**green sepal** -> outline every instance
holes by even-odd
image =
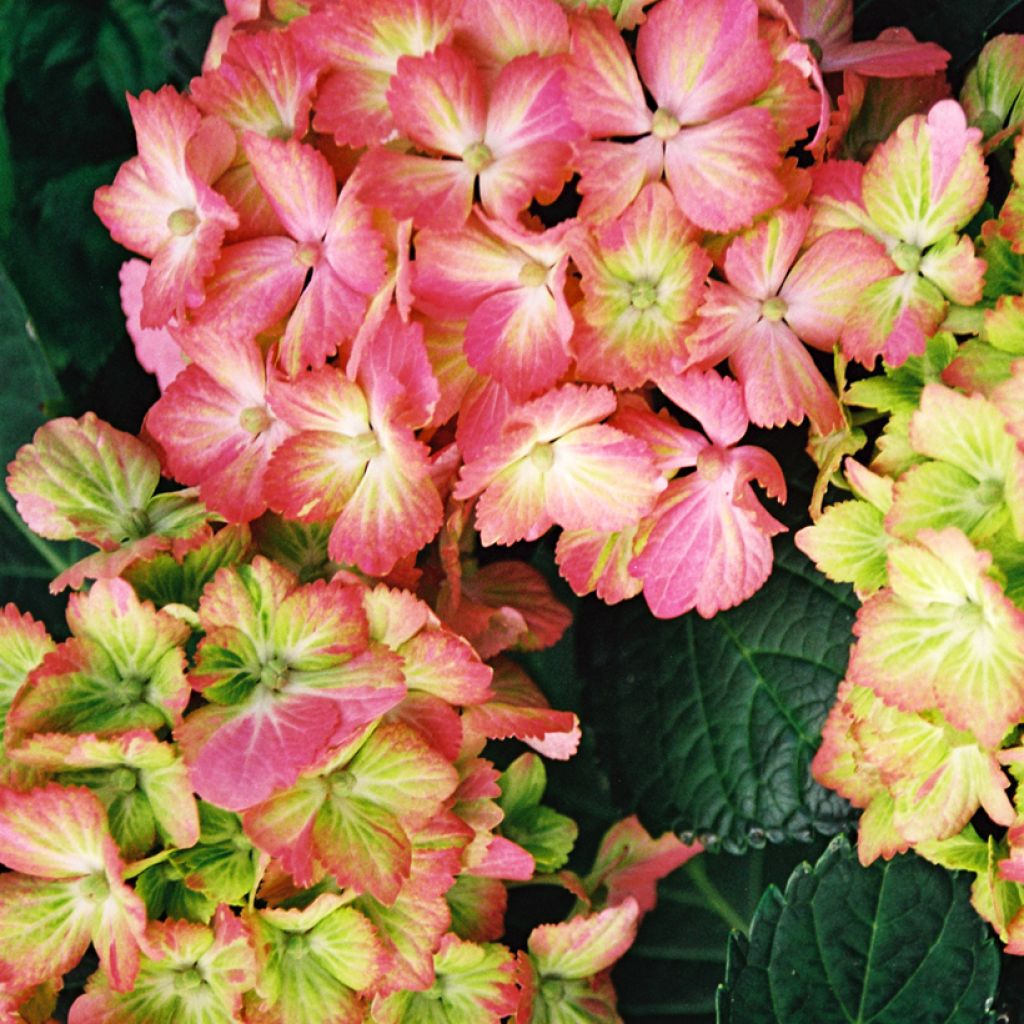
[[[921,392],[928,383],[940,380],[942,372],[957,354],[957,342],[951,334],[940,332],[928,340],[925,353],[920,356],[912,356],[896,368],[886,366],[884,374],[867,378],[852,384],[848,387],[844,400],[847,404],[875,409],[880,412],[911,412],[917,409]]]
[[[170,918],[205,924],[209,923],[217,906],[217,901],[211,899],[203,893],[189,888],[184,882],[184,872],[168,860],[146,869],[136,879],[136,891],[146,904],[147,916],[152,920]]]
[[[189,551],[179,560],[169,553],[162,553],[149,560],[137,562],[126,570],[123,575],[133,586],[140,599],[152,601],[157,608],[170,604],[180,604],[197,610],[203,589],[221,567],[231,565],[245,559],[251,544],[249,528],[245,524],[225,526],[200,547]]]
[[[501,834],[522,846],[535,858],[537,874],[546,874],[558,870],[566,863],[578,836],[578,827],[572,819],[540,804],[546,787],[546,770],[540,757],[534,753],[526,753],[517,758],[499,778],[498,784],[502,792],[497,802],[505,814],[499,830]]]
[[[170,862],[181,877],[183,886],[214,904],[223,903],[240,906],[247,901],[259,881],[261,856],[245,835],[238,815],[200,800],[199,805],[200,833],[199,842],[189,849],[178,851],[171,855]]]
[[[863,597],[885,586],[887,579],[887,554],[889,542],[883,513],[866,501],[855,500],[842,502],[827,507],[821,517],[814,525],[805,527],[796,533],[794,540],[798,548],[814,561],[818,569],[833,581],[853,584],[859,596]]]

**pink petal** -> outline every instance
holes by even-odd
[[[417,227],[455,228],[465,223],[471,211],[475,175],[461,160],[446,161],[379,148],[369,151],[362,159],[363,176],[360,187],[360,196],[369,206],[380,206],[389,210],[399,220],[412,219]]]
[[[184,368],[187,362],[178,343],[166,328],[145,328],[141,325],[142,289],[149,266],[142,260],[134,259],[124,262],[119,273],[121,306],[126,318],[126,327],[135,347],[136,357],[140,365],[148,372],[155,375],[162,392]]]
[[[586,221],[601,222],[617,217],[634,199],[644,185],[661,179],[664,160],[664,144],[652,135],[631,143],[583,141],[579,143],[575,165],[581,176],[578,188],[583,197],[579,215]]]
[[[388,93],[388,99],[398,130],[421,147],[460,158],[468,147],[483,140],[487,115],[485,90],[478,71],[470,57],[448,45],[443,45],[423,57],[404,57],[399,60],[397,73],[392,80]]]
[[[588,137],[630,136],[647,134],[650,130],[652,115],[647,106],[640,80],[621,34],[606,11],[597,9],[573,14],[571,21],[571,43],[566,92],[573,117],[584,129]]]
[[[715,372],[690,371],[680,376],[659,380],[659,386],[672,401],[697,419],[713,442],[718,445],[728,447],[738,442],[746,431],[749,422],[739,385],[733,379],[721,377]]]
[[[319,244],[326,233],[337,199],[337,191],[334,176],[326,159],[315,149],[294,139],[266,138],[253,132],[247,132],[244,137],[244,149],[259,183],[287,232],[300,242]]]
[[[643,579],[645,599],[653,614],[660,618],[674,617],[695,608],[702,617],[709,618],[721,610],[739,604],[758,590],[770,574],[773,556],[770,538],[759,529],[751,515],[731,502],[730,469],[720,469],[718,477],[706,476],[698,465],[697,472],[670,484],[656,513],[656,523],[641,554],[634,559],[629,569]],[[707,472],[712,474],[721,463],[710,462]]]
[[[758,39],[758,9],[753,0],[664,0],[652,13],[639,31],[637,42],[637,63],[642,78],[660,107],[668,109],[684,125],[702,124],[726,115],[747,104],[763,91],[771,77],[772,59],[766,43]]]
[[[819,433],[826,434],[839,429],[845,423],[836,397],[807,351],[786,324],[762,319],[748,333],[744,341],[730,357],[730,367],[743,387],[745,403],[751,422],[759,426],[781,426],[787,422],[799,423],[808,415]]]
[[[685,128],[667,143],[665,153],[666,178],[680,207],[691,221],[708,230],[725,232],[746,226],[758,215],[781,203],[786,193],[773,172],[780,164],[777,134],[769,112],[763,109],[745,108],[702,125]]]

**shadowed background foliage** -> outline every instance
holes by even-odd
[[[158,393],[154,381],[137,366],[119,307],[117,271],[125,255],[92,213],[92,195],[135,150],[134,138],[124,96],[170,82],[183,88],[197,71],[212,24],[224,9],[216,0],[0,0],[0,369],[0,463],[6,464],[46,418],[92,410],[119,428],[135,432]],[[715,987],[724,976],[728,929],[748,922],[766,883],[784,884],[794,864],[818,857],[827,840],[756,843],[750,830],[750,848],[741,857],[725,852],[696,859],[662,887],[662,906],[647,920],[636,949],[617,971],[624,1017],[632,1024],[700,1023],[713,1020]],[[584,863],[604,828],[640,799],[629,776],[643,770],[638,753],[623,748],[636,724],[608,690],[588,705],[586,690],[598,684],[608,665],[596,665],[587,629],[609,637],[600,612],[587,616],[556,649],[531,659],[530,666],[557,706],[578,708],[602,720],[577,760],[549,768],[548,803],[580,820]],[[921,39],[934,40],[950,50],[954,89],[985,40],[999,31],[1024,31],[1024,10],[1016,0],[858,0],[857,38],[871,38],[888,25],[905,24]],[[11,600],[42,618],[57,637],[64,636],[63,601],[49,597],[45,586],[60,564],[74,559],[65,546],[33,540],[17,527],[11,501],[0,491],[0,603]],[[1022,973],[1016,962],[1003,964],[998,1008],[1007,1022],[1024,1021]],[[556,896],[524,892],[514,900],[510,930],[537,911],[529,902]],[[797,450],[792,432],[776,432],[775,445]],[[722,623],[741,622],[748,613],[740,609]],[[603,755],[594,745],[604,738]]]

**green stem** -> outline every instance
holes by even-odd
[[[130,863],[126,867],[123,876],[124,880],[132,879],[151,867],[167,860],[173,853],[178,852],[177,848],[168,848],[147,858]]]
[[[685,864],[684,869],[691,881],[704,898],[708,906],[731,928],[748,935],[748,923],[720,892],[711,881],[707,874],[703,857],[695,857]]]
[[[0,487],[0,508],[7,516],[13,525],[56,573],[60,573],[67,569],[71,563],[64,560],[54,549],[51,545],[31,531],[20,517],[6,492]]]

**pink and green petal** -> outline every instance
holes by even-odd
[[[981,130],[968,127],[964,112],[955,101],[945,100],[932,107],[927,116],[915,115],[905,120],[893,136],[875,150],[864,171],[863,198],[865,207],[879,228],[905,243],[923,248],[962,228],[979,209],[986,196],[988,179],[980,144]]]
[[[555,557],[559,572],[579,597],[594,592],[607,604],[615,604],[635,596],[642,590],[643,582],[629,571],[629,565],[636,552],[639,527],[633,526],[620,531],[607,532],[594,529],[580,530],[562,530],[556,545]]]
[[[828,506],[821,517],[814,525],[803,528],[795,534],[794,540],[798,548],[814,561],[819,571],[835,581],[852,583],[861,600],[884,587],[888,581],[887,555],[890,539],[886,533],[884,514],[866,501],[845,501]]]
[[[831,231],[817,239],[795,264],[778,294],[786,304],[785,320],[803,342],[823,350],[830,350],[840,337],[846,319],[864,289],[892,273],[894,268],[881,243],[859,230]]]
[[[889,589],[874,596],[860,609],[854,631],[859,639],[852,652],[850,678],[907,711],[925,711],[938,706],[956,728],[972,731],[984,745],[995,746],[1024,712],[1024,693],[1019,682],[1024,668],[1024,616],[1008,600],[987,572],[992,556],[974,550],[967,538],[953,527],[940,531],[925,531],[918,535],[918,546],[896,545],[889,549]]]
[[[141,519],[159,481],[160,471],[158,456],[138,438],[115,429],[89,412],[77,420],[65,417],[50,421],[37,431],[31,444],[22,447],[9,467],[8,487],[22,516],[35,533],[54,540],[84,539],[100,547],[110,548],[141,535]]]
[[[960,95],[960,102],[970,123],[982,130],[991,147],[1005,140],[1007,132],[1019,127],[1022,117],[1022,93],[1024,89],[1024,42],[1018,34],[1000,34],[989,40],[983,48],[975,64],[967,74]]]
[[[21,612],[12,604],[8,604],[0,610],[0,721],[5,721],[12,702],[29,675],[56,646],[42,623],[36,621],[30,614]],[[6,761],[2,738],[0,733],[0,765]]]
[[[51,879],[64,879],[104,872],[106,868],[110,839],[103,807],[95,795],[81,787],[70,788],[51,783],[44,787],[21,792],[7,788],[0,788],[0,862],[15,872]]]
[[[90,943],[92,906],[83,906],[82,895],[73,882],[47,880],[14,873],[0,875],[0,925],[5,937],[3,950],[0,954],[0,984],[20,989],[61,977],[79,962]],[[12,1019],[21,1022],[22,1018],[18,1016]]]
[[[434,983],[433,955],[450,926],[451,915],[444,897],[453,884],[460,869],[461,853],[468,840],[468,829],[454,814],[443,814],[413,834],[412,866],[410,876],[392,905],[385,905],[369,896],[360,896],[353,905],[368,917],[377,929],[389,959],[387,970],[375,985],[375,991],[382,996],[404,989],[424,990]]]
[[[566,93],[573,116],[591,138],[643,135],[650,131],[652,116],[647,106],[640,81],[622,36],[606,11],[575,12],[570,19],[571,37]]]
[[[591,379],[611,382],[620,387],[634,387],[669,371],[693,326],[689,322],[701,301],[701,287],[711,266],[710,258],[691,240],[689,228],[663,184],[646,185],[626,211],[594,237],[581,232],[572,246],[573,257],[581,271],[584,300],[578,314],[582,319],[575,342],[580,375]]]
[[[841,337],[842,350],[846,357],[872,368],[880,354],[887,365],[897,367],[910,357],[924,354],[928,337],[935,333],[946,315],[947,302],[939,288],[915,273],[905,273],[897,276],[886,277],[868,286],[850,308]]]
[[[623,902],[591,915],[575,917],[565,923],[542,925],[533,929],[528,940],[529,953],[540,976],[572,980],[588,978],[606,969],[616,962],[632,944],[635,938],[639,913],[637,901],[628,895]]]
[[[284,32],[234,33],[218,68],[205,70],[201,77],[193,79],[189,87],[190,96],[203,113],[217,115],[239,132],[250,130],[268,137],[302,137],[307,131],[312,96],[317,84],[318,63],[297,45],[292,34]]]
[[[339,897],[325,893],[302,911],[269,909],[250,914],[248,919],[252,927],[260,972],[256,992],[263,1001],[262,1010],[275,1012],[272,1019],[294,1024],[356,1024],[364,1020],[364,1006],[356,994],[372,985],[383,968],[383,951],[374,929],[367,919],[356,910],[342,905]]]
[[[646,444],[603,423],[577,428],[551,445],[554,456],[552,468],[544,476],[545,509],[553,521],[567,529],[601,528],[615,530],[634,525],[651,510],[659,493],[665,489],[665,481],[654,467]]]
[[[519,997],[515,981],[516,967],[514,956],[506,946],[490,943],[479,945],[450,933],[444,936],[434,958],[435,980],[433,985],[424,992],[398,992],[373,1002],[373,1019],[381,1024],[400,1024],[415,1020],[442,1020],[451,1024],[497,1024],[516,1009]]]
[[[986,264],[975,256],[974,244],[970,237],[950,235],[933,246],[924,254],[920,264],[920,273],[943,292],[951,301],[966,306],[972,306],[982,301]]]
[[[153,952],[143,958],[134,986],[129,991],[117,992],[108,971],[96,972],[89,981],[85,992],[72,1007],[70,1020],[80,1024],[130,1024],[137,1021],[177,1021],[183,1024],[206,1024],[239,1020],[242,1004],[242,994],[255,984],[257,967],[248,929],[224,905],[215,914],[212,928],[183,921],[153,922],[148,937]]]
[[[748,226],[757,216],[780,204],[786,194],[775,172],[781,164],[777,135],[771,115],[767,110],[750,107],[738,110],[707,123],[684,128],[665,144],[665,175],[675,200],[688,219],[706,231],[727,232]]]
[[[640,916],[655,908],[657,882],[703,851],[702,843],[684,844],[676,835],[667,832],[655,840],[633,815],[613,825],[603,836],[591,871],[582,882],[588,892],[594,894],[603,887],[606,892],[607,906],[617,906],[629,898],[635,899]]]
[[[69,608],[69,624],[76,635],[45,657],[16,697],[8,717],[8,735],[38,731],[114,733],[133,728],[159,729],[177,723],[190,697],[182,645],[188,637],[189,627],[165,612],[157,612],[149,602],[139,602],[130,586],[121,580],[100,580],[89,593],[72,595]]]
[[[932,382],[922,391],[919,410],[911,418],[910,439],[915,451],[955,467],[989,489],[994,489],[993,504],[1008,504],[1017,538],[1024,537],[1024,457],[1007,429],[1007,421],[999,408],[979,395],[967,396]]]
[[[758,7],[750,0],[701,0],[695,3],[671,0],[657,7],[640,29],[637,41],[637,62],[641,77],[661,108],[669,110],[679,122],[687,125],[714,121],[749,103],[765,89],[771,79],[772,59],[767,44],[758,37]]]

